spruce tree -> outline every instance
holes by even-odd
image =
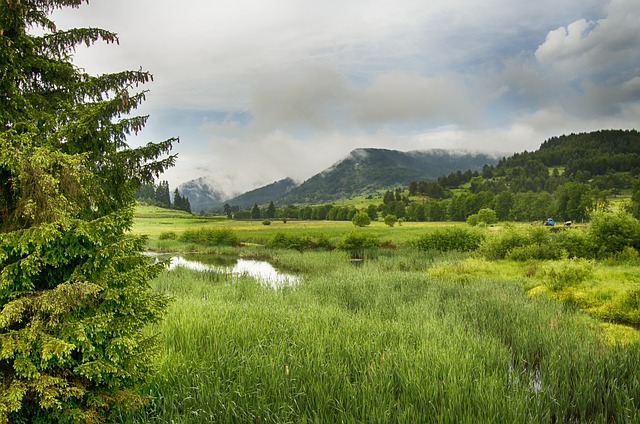
[[[144,128],[147,118],[130,115],[144,99],[146,91],[134,91],[152,77],[142,69],[92,77],[71,63],[75,45],[118,41],[115,33],[95,28],[58,31],[49,17],[54,8],[79,7],[84,0],[0,0],[0,373],[0,422],[99,422],[107,420],[109,412],[141,402],[133,388],[154,370],[155,338],[143,335],[142,327],[161,318],[168,300],[151,289],[148,282],[162,270],[163,264],[151,265],[140,253],[145,241],[128,233],[133,221],[134,193],[142,183],[149,183],[176,161],[169,153],[176,138],[136,148],[128,147],[127,136]],[[32,35],[31,28],[43,28],[44,36]]]
[[[254,203],[254,205],[251,210],[251,218],[254,219],[259,219],[261,216],[261,211],[257,203]]]
[[[155,196],[155,200],[156,200],[159,206],[166,208],[171,208],[171,204],[170,191],[169,185],[167,181],[161,181],[156,188]]]
[[[183,203],[183,210],[189,213],[192,213],[189,199],[185,196],[182,197]]]
[[[178,210],[182,210],[183,206],[183,201],[178,189],[176,188],[174,191],[174,197],[173,204],[173,208]]]
[[[272,219],[275,218],[276,210],[274,203],[271,201],[268,206],[266,212],[266,218]]]

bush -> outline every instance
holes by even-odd
[[[640,252],[632,247],[626,247],[620,252],[615,255],[613,259],[619,263],[625,263],[631,265],[640,265]]]
[[[602,319],[628,325],[636,326],[640,325],[640,290],[632,290],[625,293],[608,305],[598,310],[595,314],[601,319]]]
[[[177,235],[175,232],[171,231],[166,231],[168,232],[161,232],[159,235],[159,240],[175,240],[177,239]]]
[[[359,227],[362,227],[370,225],[371,221],[369,216],[366,212],[362,211],[358,212],[353,216],[352,221],[353,224]]]
[[[269,220],[265,220],[261,222],[263,223],[262,224],[266,226],[271,225],[271,221]]]
[[[560,259],[564,253],[556,244],[552,242],[550,230],[543,227],[530,227],[525,233],[525,237],[523,240],[523,245],[513,247],[508,250],[505,257],[509,259],[517,261],[538,260],[551,260]]]
[[[236,246],[240,243],[234,232],[228,229],[200,229],[198,230],[190,230],[186,231],[179,237],[179,241],[187,243],[193,243],[205,246]]]
[[[307,235],[296,235],[281,233],[276,233],[268,244],[269,246],[274,248],[291,249],[302,251],[306,250],[323,249],[330,250],[334,248],[329,239],[323,234],[318,235],[315,240]]]
[[[552,241],[558,249],[562,251],[567,258],[595,258],[597,249],[592,238],[584,231],[577,229],[572,229],[570,230],[562,231],[555,233],[552,237]]]
[[[392,214],[389,214],[384,217],[384,223],[390,227],[392,227],[398,222],[398,218],[396,216]]]
[[[473,214],[468,217],[466,221],[470,226],[476,226],[480,225],[485,226],[494,224],[498,222],[496,212],[491,209],[487,208],[482,208],[477,214]]]
[[[580,284],[593,274],[594,264],[592,261],[583,259],[567,259],[550,263],[545,267],[546,280],[545,284],[550,290],[557,291]]]
[[[505,230],[486,239],[479,249],[479,253],[491,260],[505,259],[511,254],[513,259],[518,260],[532,259],[529,255],[545,257],[544,249],[550,249],[556,251],[551,245],[550,233],[546,228],[536,227],[526,231],[512,228]]]
[[[331,250],[335,248],[335,247],[331,242],[327,236],[323,234],[317,234],[315,241],[314,239],[314,244],[316,248],[321,249]]]
[[[360,233],[352,232],[346,236],[336,245],[337,249],[348,252],[353,259],[357,258],[361,259],[367,256],[372,256],[376,250],[380,247],[380,243],[378,239],[375,235],[367,233]]]
[[[498,222],[497,215],[495,211],[491,209],[487,208],[483,208],[478,211],[478,218],[479,222],[483,222],[488,225],[494,224]]]
[[[537,244],[527,244],[529,245],[515,247],[509,250],[506,255],[506,258],[514,261],[543,260],[552,260],[561,259],[563,252],[558,247],[552,244],[541,245]]]
[[[592,214],[589,232],[600,255],[607,256],[623,251],[627,247],[632,247],[636,249],[640,249],[640,222],[628,213],[624,211],[620,211],[615,213],[596,213]]]
[[[465,252],[477,250],[484,238],[483,234],[475,230],[453,227],[455,228],[439,229],[422,236],[413,243],[418,249],[426,251],[431,250],[444,252],[451,251],[458,251]]]
[[[472,214],[467,218],[466,223],[471,226],[477,226],[479,223],[479,218],[478,214]]]
[[[292,249],[300,251],[306,250],[310,250],[313,244],[313,243],[310,237],[306,235],[293,235],[282,233],[276,233],[272,239],[269,243],[269,246],[276,248]]]

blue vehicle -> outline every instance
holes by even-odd
[[[554,222],[553,218],[548,218],[545,222],[544,226],[554,226],[555,224],[555,220]]]

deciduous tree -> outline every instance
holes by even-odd
[[[359,211],[353,216],[352,221],[353,224],[359,227],[363,227],[369,225],[370,225],[371,221],[369,215],[364,211]]]

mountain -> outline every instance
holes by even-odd
[[[226,203],[246,209],[252,207],[254,204],[263,205],[284,196],[298,185],[295,181],[290,178],[286,178],[281,180],[245,193],[231,199],[226,200]]]
[[[225,194],[220,191],[215,189],[215,183],[202,177],[194,180],[191,180],[178,186],[178,189],[182,196],[187,197],[189,200],[192,212],[210,211],[217,208],[221,208],[224,203]]]
[[[497,158],[484,154],[457,153],[440,150],[402,152],[394,150],[367,148],[361,148],[352,151],[348,156],[322,172],[310,178],[278,199],[272,199],[278,204],[312,204],[323,203],[365,194],[372,194],[377,190],[394,187],[400,185],[405,186],[414,181],[433,179],[460,170],[480,170],[485,164],[496,164]]]
[[[354,150],[345,158],[299,185],[289,177],[232,198],[225,197],[223,192],[215,188],[215,183],[203,178],[192,180],[177,187],[181,194],[189,198],[192,212],[222,210],[224,203],[243,208],[249,208],[255,204],[265,205],[272,201],[278,205],[291,204],[319,204],[365,194],[372,194],[381,189],[390,188],[401,185],[406,186],[412,181],[433,179],[460,170],[478,170],[487,164],[495,164],[498,159],[485,154],[457,153],[441,150],[403,152],[394,150],[370,148],[362,148]]]

